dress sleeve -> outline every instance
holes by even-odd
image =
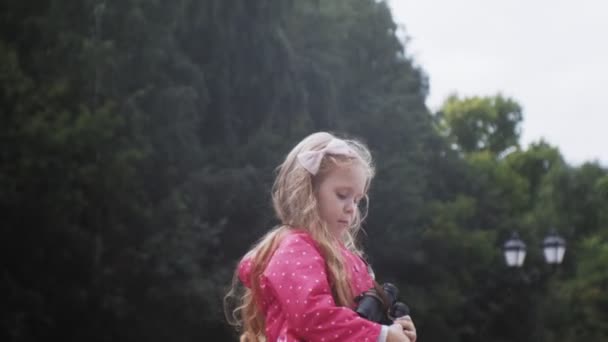
[[[373,342],[378,341],[381,331],[381,325],[361,318],[356,312],[349,308],[336,306],[331,291],[327,277],[325,263],[319,252],[312,242],[306,238],[298,235],[293,235],[286,238],[275,253],[264,273],[268,284],[276,296],[276,305],[280,305],[290,330],[301,339],[308,341],[366,341]]]

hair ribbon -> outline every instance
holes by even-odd
[[[303,152],[297,155],[297,159],[301,165],[303,167],[310,173],[313,175],[316,175],[320,167],[323,158],[326,154],[337,155],[344,155],[352,157],[356,157],[356,155],[353,151],[345,141],[340,139],[334,138],[323,149],[315,151],[309,151]]]

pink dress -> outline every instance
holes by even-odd
[[[377,342],[381,331],[381,325],[359,317],[352,308],[338,307],[334,302],[328,280],[325,263],[314,241],[306,231],[296,230],[285,236],[270,261],[260,280],[262,312],[266,318],[266,335],[269,342],[318,341],[324,342],[335,341],[364,341]],[[343,253],[353,293],[357,295],[373,287],[373,280],[367,271],[367,266],[358,256],[343,248]],[[250,287],[251,260],[245,259],[239,264],[239,278],[246,286]]]

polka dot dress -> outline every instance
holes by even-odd
[[[360,318],[352,308],[337,307],[332,296],[325,263],[313,239],[304,231],[294,231],[284,238],[272,257],[266,269],[261,276],[260,285],[262,292],[261,304],[266,320],[266,335],[269,341],[291,342],[296,341],[319,341],[323,342],[336,341],[362,341],[377,342],[381,329],[379,324]],[[357,256],[343,247],[342,251],[351,282],[352,292],[357,295],[373,287],[373,281],[364,262]],[[245,259],[239,264],[239,277],[247,287],[250,283],[249,278],[251,267],[251,260]]]

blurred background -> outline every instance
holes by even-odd
[[[237,337],[225,321],[221,303],[238,260],[258,237],[277,223],[271,210],[269,193],[274,169],[294,144],[313,131],[326,130],[360,138],[371,147],[378,171],[370,192],[370,212],[361,241],[379,281],[392,281],[400,288],[400,297],[411,307],[421,341],[606,341],[608,330],[608,168],[596,159],[571,162],[554,142],[541,138],[521,141],[528,113],[510,88],[458,92],[458,85],[428,101],[437,69],[431,75],[410,48],[407,14],[395,20],[399,1],[349,0],[105,0],[24,1],[4,0],[0,4],[0,213],[2,217],[0,287],[0,338],[4,341],[35,341],[52,338],[70,341],[234,341]],[[543,248],[552,248],[551,240],[566,250],[562,262],[546,261]],[[505,253],[519,253],[520,267],[506,264]],[[562,238],[545,241],[555,233]],[[422,33],[413,42],[426,40]]]

